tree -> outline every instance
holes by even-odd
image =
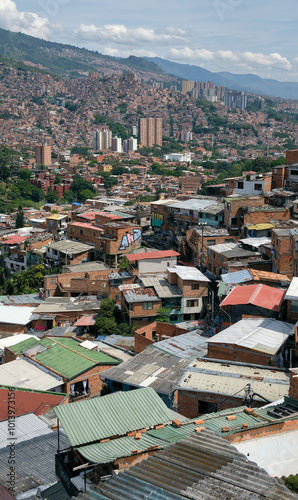
[[[93,198],[95,196],[94,192],[89,189],[83,189],[83,190],[79,192],[78,199],[78,201],[83,202],[87,199]]]
[[[157,314],[156,321],[161,322],[170,323],[170,309],[169,309],[165,307],[161,307],[157,312]]]
[[[119,311],[116,305],[116,301],[110,298],[106,298],[101,301],[100,307],[98,313],[99,316],[103,316],[107,318],[115,318]]]
[[[59,195],[58,191],[53,191],[55,192],[50,192],[46,195],[46,199],[47,203],[56,203],[59,199]]]
[[[16,216],[16,220],[15,229],[24,227],[24,214],[21,204],[18,209],[18,211]]]
[[[75,193],[71,190],[66,190],[64,194],[64,198],[67,203],[72,203],[74,199],[75,195]]]
[[[63,179],[61,175],[60,174],[56,174],[54,183],[57,184],[59,184],[63,183]]]
[[[117,324],[114,318],[115,317],[106,317],[100,316],[96,319],[95,326],[95,330],[97,335],[101,335],[106,336],[111,335],[116,333],[117,335],[118,331]]]
[[[29,181],[31,176],[31,171],[28,169],[21,169],[18,174],[18,176],[22,179],[26,181]]]

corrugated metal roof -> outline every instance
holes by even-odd
[[[73,446],[81,445],[102,439],[117,435],[125,435],[127,432],[144,428],[150,427],[172,421],[172,417],[170,411],[152,388],[146,388],[140,390],[114,393],[109,395],[57,407],[54,410]]]
[[[182,296],[182,292],[177,285],[171,285],[168,281],[165,276],[160,276],[152,275],[154,276],[146,275],[139,275],[139,278],[145,287],[153,287],[159,298],[173,298]]]
[[[251,384],[252,391],[261,395],[269,401],[276,401],[282,398],[288,394],[289,386],[289,376],[286,372],[268,370],[240,365],[218,363],[204,360],[204,362],[197,361],[190,364],[179,383],[178,389],[190,391],[197,391],[212,394],[218,394],[237,397],[241,399],[245,398],[245,388],[248,383]],[[256,400],[263,400],[257,397]]]
[[[220,304],[221,307],[231,305],[240,305],[249,304],[264,308],[270,310],[279,312],[286,292],[283,290],[265,285],[258,284],[254,285],[236,286],[224,300]]]
[[[61,377],[53,374],[47,373],[38,366],[38,365],[28,361],[24,358],[17,358],[19,359],[0,365],[0,377],[1,385],[6,385],[12,387],[26,388],[47,391],[63,384]]]
[[[0,339],[0,350],[4,350],[5,347],[10,347],[21,342],[30,338],[32,338],[36,340],[39,338],[35,336],[27,334],[23,333],[25,334],[10,335],[12,336],[2,339]]]
[[[30,442],[26,441],[16,445],[15,451],[16,465],[15,463],[16,485],[14,493],[16,495],[29,491],[42,485],[50,485],[57,481],[55,470],[55,455],[57,451],[57,433],[51,432],[51,433],[33,438]],[[8,449],[3,447],[0,451],[0,483],[7,485],[7,477],[10,465],[8,463]],[[69,441],[63,433],[60,433],[60,445],[61,449],[65,448],[69,446]]]
[[[256,237],[254,238],[250,237],[252,238],[247,238],[239,240],[241,244],[252,246],[255,248],[259,248],[262,245],[266,245],[271,244],[271,238],[263,237]]]
[[[220,275],[223,282],[231,284],[237,284],[252,280],[252,278],[249,271],[245,269],[245,270],[238,271],[224,274]]]
[[[55,338],[46,338],[38,340],[30,339],[12,346],[12,350],[18,355],[22,352],[30,352],[34,354],[34,359],[70,380],[78,374],[83,372],[91,368],[97,364],[112,365],[119,364],[119,360],[99,351],[87,349],[81,346],[79,342],[71,338],[59,338],[59,341]],[[43,351],[42,347],[47,347]]]
[[[9,444],[8,437],[12,439],[16,442],[16,444],[33,439],[33,438],[51,433],[52,431],[41,419],[32,413],[20,416],[14,418],[15,426],[13,430],[13,435],[10,434],[8,428],[8,420],[0,421],[0,448],[5,448]]]
[[[98,485],[95,490],[87,492],[86,498],[118,499],[125,500],[148,498],[160,499],[164,498],[174,499],[173,495],[180,499],[212,500],[223,499],[235,500],[252,498],[256,499],[285,500],[292,500],[297,497],[252,462],[248,461],[246,457],[211,431],[203,430],[201,432],[191,436],[163,450],[125,471]],[[77,500],[83,499],[84,495],[79,495]]]
[[[0,302],[0,323],[20,325],[23,326],[27,325],[32,319],[32,314],[35,309],[34,307],[4,305]]]
[[[298,300],[298,277],[293,277],[293,278],[289,287],[284,298],[286,299],[284,300]]]
[[[63,486],[61,482],[57,482],[57,483],[50,487],[40,492],[40,497],[44,500],[70,500],[70,497]]]
[[[210,282],[210,281],[202,272],[197,269],[193,267],[191,268],[184,266],[175,265],[174,267],[168,268],[168,272],[176,274],[183,280],[197,281]]]
[[[178,383],[189,363],[189,359],[183,359],[177,360],[177,357],[171,355],[158,350],[149,345],[142,353],[136,355],[130,360],[123,363],[116,367],[111,368],[102,372],[101,377],[106,380],[110,380],[117,381],[126,385],[136,387],[151,387],[159,394],[169,395],[176,390]]]
[[[189,358],[193,359],[196,357],[204,357],[207,353],[207,338],[202,336],[197,333],[193,332],[189,332],[184,334],[168,339],[155,343],[152,347],[154,348],[170,354],[179,358],[189,359]]]
[[[292,332],[293,324],[287,323],[269,318],[257,318],[253,319],[245,319],[241,320],[215,335],[211,338],[207,339],[207,344],[215,344],[219,343],[224,344],[231,344],[262,352],[269,353],[273,355],[277,352],[287,339]]]

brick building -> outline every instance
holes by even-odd
[[[111,265],[117,266],[119,259],[124,255],[141,246],[142,238],[142,226],[129,222],[112,222],[104,225],[104,232],[96,241],[96,249],[103,258],[104,262],[108,262]]]
[[[207,250],[207,265],[209,271],[218,276],[221,274],[229,273],[235,271],[239,271],[248,267],[252,267],[266,271],[271,271],[271,263],[266,256],[264,256],[259,252],[242,248],[239,244],[233,243],[225,243],[223,244],[209,246]]]
[[[288,228],[278,228],[276,229],[272,229],[272,271],[276,273],[286,274],[290,279],[293,275],[293,264],[292,245],[290,229]]]
[[[133,284],[137,276],[126,270],[116,269],[102,269],[100,270],[90,270],[74,272],[70,272],[54,275],[44,276],[44,283],[45,297],[73,297],[94,295],[102,298],[109,297],[116,300],[117,304],[121,305],[119,286],[125,284]]]
[[[241,406],[249,394],[254,396],[250,404],[254,408],[264,406],[264,402],[273,402],[287,396],[289,388],[289,375],[283,371],[275,370],[274,372],[269,368],[262,367],[245,364],[237,364],[230,361],[228,364],[221,361],[216,362],[203,359],[197,359],[189,365],[181,379],[178,388],[178,412],[183,415],[189,418],[193,418],[206,413],[211,413],[224,410],[230,408]]]
[[[177,325],[160,322],[154,322],[147,325],[136,330],[134,335],[135,339],[135,347],[134,349],[136,353],[142,352],[147,346],[163,340],[169,338],[175,337],[179,335],[187,333],[188,330]]]
[[[79,264],[82,262],[90,261],[94,260],[95,256],[95,249],[93,245],[66,239],[64,240],[58,241],[46,246],[46,258],[49,263],[53,265],[72,265]]]
[[[224,243],[234,243],[238,240],[238,236],[231,236],[227,230],[223,228],[217,228],[210,226],[204,226],[200,227],[193,227],[187,230],[186,235],[186,242],[188,250],[188,256],[191,257],[191,261],[198,265],[207,265],[207,257],[208,247]]]
[[[101,236],[103,232],[103,228],[93,224],[85,222],[72,222],[67,224],[67,234],[68,238],[73,240],[89,243],[95,246],[97,238]]]
[[[251,317],[266,318],[279,318],[284,298],[286,291],[278,288],[271,287],[261,284],[253,285],[236,286],[221,303],[220,306],[223,311],[226,315],[225,325],[236,323],[242,319]]]
[[[141,321],[145,323],[155,320],[158,313],[162,306],[162,302],[152,287],[144,288],[137,284],[132,285],[120,285],[121,297],[121,312],[124,319],[130,324],[134,321]]]
[[[241,320],[207,340],[208,348],[208,358],[262,365],[280,366],[281,362],[280,354],[284,358],[287,343],[292,332],[293,327],[292,324],[269,318],[247,318]]]
[[[21,353],[24,358],[29,358],[42,367],[59,376],[63,379],[63,392],[67,394],[71,392],[73,400],[101,394],[102,384],[99,374],[105,370],[119,364],[119,360],[100,351],[87,349],[80,345],[80,341],[70,338],[51,338],[36,339],[29,339],[24,341],[9,348],[5,348],[5,362],[15,360]]]

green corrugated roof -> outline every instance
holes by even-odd
[[[50,346],[52,343],[52,341],[48,339],[36,339],[33,337],[31,337],[10,347],[8,348],[18,356],[28,349],[40,344],[46,347]]]
[[[75,377],[79,374],[91,368],[97,364],[108,365],[117,365],[120,361],[102,352],[94,350],[90,350],[80,346],[76,340],[69,338],[61,338],[57,339],[51,337],[38,340],[31,338],[11,347],[17,356],[28,349],[40,344],[48,348],[32,357],[50,369],[54,370],[69,380]]]
[[[168,423],[172,421],[172,414],[163,401],[152,388],[144,388],[126,392],[119,392],[104,396],[65,405],[58,407],[54,410],[64,429],[73,447],[74,446],[82,445],[117,435],[123,436],[130,431],[146,428],[150,428],[160,424]]]

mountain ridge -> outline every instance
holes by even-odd
[[[245,91],[264,95],[274,97],[293,99],[298,99],[298,83],[294,82],[282,82],[272,79],[264,79],[254,74],[235,74],[228,72],[212,72],[199,66],[173,62],[159,57],[150,58],[146,57],[147,60],[153,62],[166,72],[170,73],[178,77],[188,80],[207,82],[209,81],[213,82],[217,85],[222,85],[234,90]]]

